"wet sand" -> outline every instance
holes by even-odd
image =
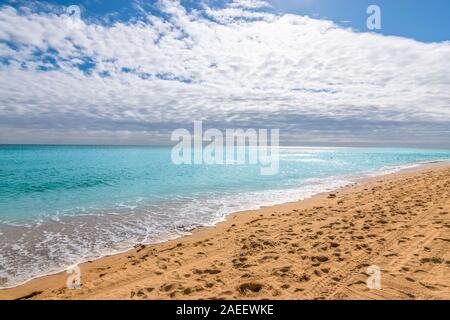
[[[356,185],[316,196],[303,201],[234,214],[214,228],[199,228],[192,235],[155,245],[141,245],[128,252],[81,264],[81,289],[68,289],[65,282],[70,274],[62,273],[36,279],[15,288],[0,291],[0,299],[450,299],[450,164],[438,163],[385,176],[362,180]],[[366,282],[369,277],[368,268],[374,266],[381,270],[381,289],[369,289]]]

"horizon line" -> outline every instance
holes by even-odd
[[[378,148],[393,149],[397,148],[400,149],[418,149],[427,150],[431,149],[438,150],[450,150],[450,146],[439,146],[399,145],[377,145],[373,144],[369,145],[359,145],[342,143],[337,145],[329,144],[313,144],[309,145],[305,144],[293,145],[279,145],[278,148],[361,148],[359,149],[367,148],[374,149]],[[73,147],[129,147],[152,148],[170,148],[177,144],[176,143],[172,144],[112,144],[89,144],[67,143],[0,143],[0,147],[7,146],[37,146],[60,147],[64,146]]]

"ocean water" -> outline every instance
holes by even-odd
[[[272,176],[261,176],[259,165],[172,165],[170,148],[77,146],[11,146],[0,146],[0,287],[8,287],[16,285],[37,276],[58,272],[83,261],[129,249],[138,243],[155,243],[185,235],[198,226],[214,225],[232,212],[303,199],[312,195],[347,185],[362,177],[382,174],[432,161],[450,160],[450,150],[385,149],[363,148],[320,148],[298,147],[281,148],[279,174]]]

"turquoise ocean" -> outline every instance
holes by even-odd
[[[155,243],[185,235],[198,226],[211,226],[221,221],[232,212],[303,199],[318,193],[335,189],[352,183],[359,178],[384,174],[434,161],[450,160],[450,150],[388,149],[366,148],[291,147],[281,148],[279,173],[272,176],[261,176],[259,165],[176,165],[171,162],[171,148],[87,146],[40,146],[0,145],[0,287],[10,287],[38,276],[58,272],[83,261],[127,250],[139,243]]]

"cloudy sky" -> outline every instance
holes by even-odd
[[[293,145],[349,145],[450,147],[450,2],[437,0],[421,1],[309,0],[151,1],[99,0],[42,2],[44,1],[0,1],[0,143],[150,144],[168,144],[171,131],[177,128],[191,128],[193,120],[203,120],[205,127],[226,128],[279,128],[282,143]],[[379,4],[382,14],[382,29],[375,32],[366,29],[367,6],[373,2]],[[71,4],[80,8],[80,20],[76,10],[67,10]]]

